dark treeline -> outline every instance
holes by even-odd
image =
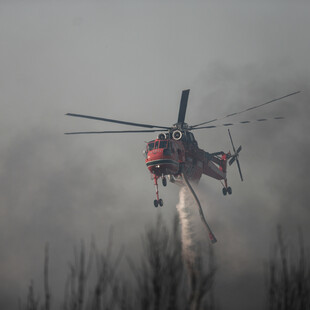
[[[271,310],[310,310],[310,274],[309,255],[307,255],[305,250],[302,232],[299,230],[299,240],[297,248],[286,244],[285,237],[284,239],[282,229],[279,225],[277,232],[277,241],[274,247],[274,251],[268,265],[267,297],[268,309]]]
[[[73,262],[70,263],[64,291],[63,301],[60,305],[53,302],[53,296],[49,283],[49,261],[48,246],[45,250],[44,273],[43,297],[39,298],[32,282],[29,286],[27,300],[20,303],[20,310],[50,310],[54,309],[73,310],[105,310],[122,309],[161,310],[188,309],[192,310],[205,309],[215,310],[213,290],[216,271],[212,246],[203,248],[197,245],[195,249],[197,255],[193,262],[189,262],[182,254],[182,245],[180,237],[180,224],[176,216],[172,225],[167,225],[160,215],[152,226],[148,228],[142,238],[142,252],[138,260],[126,255],[123,250],[114,254],[112,233],[110,236],[107,248],[103,251],[99,251],[93,241],[87,254],[82,241],[79,250],[75,249]],[[121,262],[127,264],[127,273],[122,272]]]
[[[182,246],[180,238],[180,224],[176,216],[172,225],[167,225],[162,218],[158,217],[155,224],[147,229],[142,238],[143,249],[138,260],[126,255],[123,249],[115,254],[113,250],[113,239],[111,233],[107,247],[104,251],[99,251],[93,241],[87,254],[82,241],[79,249],[75,249],[73,261],[69,265],[67,277],[65,281],[63,303],[57,304],[53,299],[53,295],[49,283],[49,250],[47,245],[45,250],[43,292],[40,298],[34,287],[33,283],[30,283],[26,300],[20,303],[19,310],[50,310],[54,309],[73,310],[96,310],[115,309],[168,310],[181,309],[197,310],[201,309],[212,310],[219,308],[214,299],[214,287],[216,272],[215,260],[212,246],[206,247],[196,246],[194,262],[188,261],[182,253]],[[302,233],[300,232],[297,250],[287,245],[281,229],[279,228],[273,252],[267,266],[268,273],[266,285],[266,309],[273,310],[310,310],[310,278],[309,257],[305,251]],[[129,271],[123,273],[124,263]]]

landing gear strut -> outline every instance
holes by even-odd
[[[232,194],[232,190],[231,187],[227,186],[227,179],[224,180],[225,184],[226,185],[222,185],[224,186],[222,190],[223,195],[226,196],[228,192],[229,196],[230,195]]]
[[[154,200],[154,205],[157,209],[158,206],[162,207],[163,205],[163,201],[160,197],[159,199],[158,183],[157,181],[159,177],[157,175],[153,175],[154,179],[155,190],[156,192],[156,198],[158,198]],[[162,182],[164,186],[168,185],[167,184],[166,178],[164,177],[163,176]],[[164,185],[165,183],[166,185]]]

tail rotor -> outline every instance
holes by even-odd
[[[228,131],[231,142],[233,149],[234,154],[232,155],[231,156],[230,161],[229,159],[229,164],[230,166],[236,161],[238,168],[238,169],[240,176],[242,182],[243,180],[243,178],[240,165],[239,159],[238,159],[240,151],[242,150],[242,147],[240,145],[236,151],[231,135],[229,128]]]

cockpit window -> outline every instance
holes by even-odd
[[[167,148],[167,141],[160,141],[159,148]]]
[[[150,151],[154,149],[154,142],[152,142],[148,144],[148,151]]]
[[[161,141],[152,142],[148,143],[147,147],[147,151],[152,151],[152,150],[160,148],[160,149],[164,149],[168,147],[168,141],[164,140],[166,141],[161,140]]]

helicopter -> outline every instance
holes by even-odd
[[[199,200],[189,181],[196,183],[201,179],[203,174],[220,181],[222,185],[222,192],[224,196],[232,194],[232,188],[228,185],[227,176],[227,162],[230,166],[236,162],[241,182],[243,178],[240,165],[239,156],[242,149],[240,145],[236,150],[229,128],[228,132],[233,152],[227,152],[221,151],[210,153],[198,147],[198,144],[192,131],[220,127],[228,127],[237,124],[247,124],[254,121],[241,121],[236,123],[224,123],[217,125],[212,124],[280,100],[299,93],[300,91],[294,92],[258,105],[252,106],[243,110],[218,118],[192,125],[185,124],[185,119],[190,89],[182,91],[177,122],[171,126],[164,126],[139,123],[73,113],[66,113],[67,116],[83,118],[115,123],[123,125],[139,127],[145,129],[128,130],[68,132],[64,134],[68,135],[83,134],[148,133],[160,132],[156,138],[146,143],[146,147],[143,152],[145,156],[145,163],[154,181],[156,197],[154,203],[154,207],[163,206],[163,200],[159,197],[158,180],[161,179],[164,187],[167,185],[167,179],[172,183],[188,187],[197,203],[199,210],[200,216],[208,232],[211,242],[215,243],[216,239],[205,219]],[[261,122],[268,120],[264,118],[254,120]],[[274,120],[280,120],[285,117],[273,117]]]
[[[71,113],[66,113],[67,116],[83,118],[115,123],[130,126],[149,128],[142,130],[93,131],[81,132],[67,132],[66,135],[81,134],[103,134],[126,133],[138,133],[161,132],[156,139],[147,142],[146,148],[143,152],[145,156],[145,163],[152,176],[156,191],[156,198],[154,201],[154,207],[163,206],[163,200],[159,198],[158,185],[158,179],[161,178],[164,188],[167,184],[167,177],[171,183],[182,184],[182,174],[189,180],[198,183],[203,174],[222,182],[222,195],[232,195],[232,190],[227,181],[227,163],[231,166],[235,161],[237,165],[241,181],[243,180],[239,159],[239,154],[242,149],[240,145],[236,150],[235,148],[229,128],[228,131],[229,137],[232,145],[233,153],[221,151],[210,153],[200,149],[192,131],[197,130],[231,126],[237,123],[226,123],[218,125],[209,125],[212,123],[223,120],[260,107],[299,93],[299,91],[286,95],[258,105],[253,106],[238,112],[229,114],[221,118],[217,118],[194,125],[190,126],[185,122],[185,118],[190,90],[188,89],[182,91],[177,122],[170,127],[131,122],[87,115]],[[265,117],[254,121],[261,122],[267,120]],[[253,121],[241,121],[240,124],[247,124]],[[283,119],[283,117],[273,117],[272,119],[279,120]]]

